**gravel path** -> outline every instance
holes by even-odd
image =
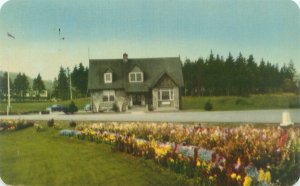
[[[142,112],[122,113],[88,113],[82,112],[72,115],[66,115],[62,113],[54,113],[47,115],[21,115],[1,116],[0,118],[7,119],[14,119],[37,120],[47,120],[51,119],[60,120],[73,120],[108,121],[156,121],[179,122],[229,122],[252,123],[272,123],[279,124],[282,120],[282,112],[287,111],[290,113],[291,119],[294,123],[300,123],[300,109],[292,109],[290,110],[264,110],[242,111],[223,111],[201,112],[187,112],[183,111],[175,112],[154,112],[146,113]]]

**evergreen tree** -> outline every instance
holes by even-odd
[[[45,86],[41,76],[39,73],[38,76],[34,79],[33,80],[33,84],[32,88],[35,92],[36,91],[37,96],[39,99],[41,91],[45,90]]]
[[[183,73],[186,91],[186,95],[209,95],[213,96],[222,95],[246,95],[258,93],[274,93],[282,91],[289,92],[297,92],[297,81],[295,77],[296,73],[292,60],[287,66],[286,64],[281,68],[269,62],[265,62],[263,58],[258,65],[251,54],[246,60],[241,53],[239,55],[235,60],[229,52],[229,54],[225,61],[218,55],[214,55],[212,51],[206,60],[201,58],[194,62],[188,59],[185,62],[183,66]]]
[[[65,100],[69,99],[69,86],[68,79],[66,74],[66,70],[62,67],[60,67],[60,69],[57,80],[57,83],[54,88],[55,96],[60,99]]]
[[[79,96],[82,97],[86,96],[87,91],[88,73],[88,68],[85,68],[81,62],[78,67],[76,65],[74,68],[72,74],[71,72],[72,84],[76,89],[79,93]]]
[[[2,95],[7,95],[8,91],[8,75],[6,71],[3,75],[3,77],[2,77],[0,82],[1,90],[0,90]],[[10,84],[11,93],[12,95],[13,86],[13,82],[12,84],[11,77],[9,80]]]
[[[247,72],[246,74],[248,78],[248,92],[251,93],[256,93],[258,78],[257,79],[258,73],[258,67],[256,63],[255,62],[253,55],[250,55],[246,61],[247,65],[246,66]]]
[[[24,98],[29,89],[29,82],[27,76],[23,73],[24,74],[19,73],[16,77],[16,79],[14,81],[14,88],[16,95],[20,98],[21,96],[24,100]]]
[[[233,93],[234,89],[234,76],[235,72],[234,63],[234,59],[230,52],[229,54],[226,60],[225,59],[224,69],[223,73],[225,74],[224,81],[225,91],[227,96],[231,95]]]

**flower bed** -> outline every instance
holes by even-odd
[[[0,132],[7,131],[14,131],[26,128],[31,127],[34,125],[34,122],[32,121],[14,120],[0,120]]]
[[[277,127],[263,127],[257,128],[247,125],[236,127],[204,127],[200,125],[186,125],[167,123],[122,123],[112,122],[110,123],[86,124],[79,124],[74,132],[68,131],[60,134],[70,136],[77,136],[79,139],[93,141],[100,143],[104,142],[113,145],[113,150],[124,152],[154,160],[159,164],[181,174],[191,178],[197,183],[203,185],[291,185],[299,178],[300,166],[300,128],[296,127],[285,129]]]

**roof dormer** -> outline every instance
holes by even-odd
[[[104,73],[104,83],[112,83],[113,80],[112,71],[111,69],[107,69]]]
[[[128,76],[130,84],[131,83],[140,83],[144,81],[144,74],[142,70],[136,65],[135,65],[129,73]]]

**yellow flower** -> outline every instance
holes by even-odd
[[[237,175],[236,180],[239,181],[241,180],[241,176],[239,175]]]
[[[232,173],[231,176],[232,179],[235,179],[237,175],[235,174],[237,173]]]
[[[211,170],[212,166],[211,162],[210,164],[209,162],[207,169],[209,172]]]
[[[182,160],[180,159],[184,158],[181,156],[183,155],[179,153],[178,155],[178,159]]]
[[[239,164],[240,166],[241,162],[240,157],[239,159],[238,157],[237,164]]]
[[[201,164],[199,160],[197,160],[196,166],[198,166],[198,168]]]
[[[265,174],[264,180],[268,183],[272,182],[271,181],[271,175],[270,171],[267,171]]]
[[[213,176],[209,176],[209,179],[212,180],[215,178]]]
[[[243,181],[243,186],[251,186],[252,180],[250,176],[246,176],[244,182]]]
[[[263,169],[261,167],[259,171],[259,176],[258,180],[261,181],[263,181],[265,178],[265,174]]]

